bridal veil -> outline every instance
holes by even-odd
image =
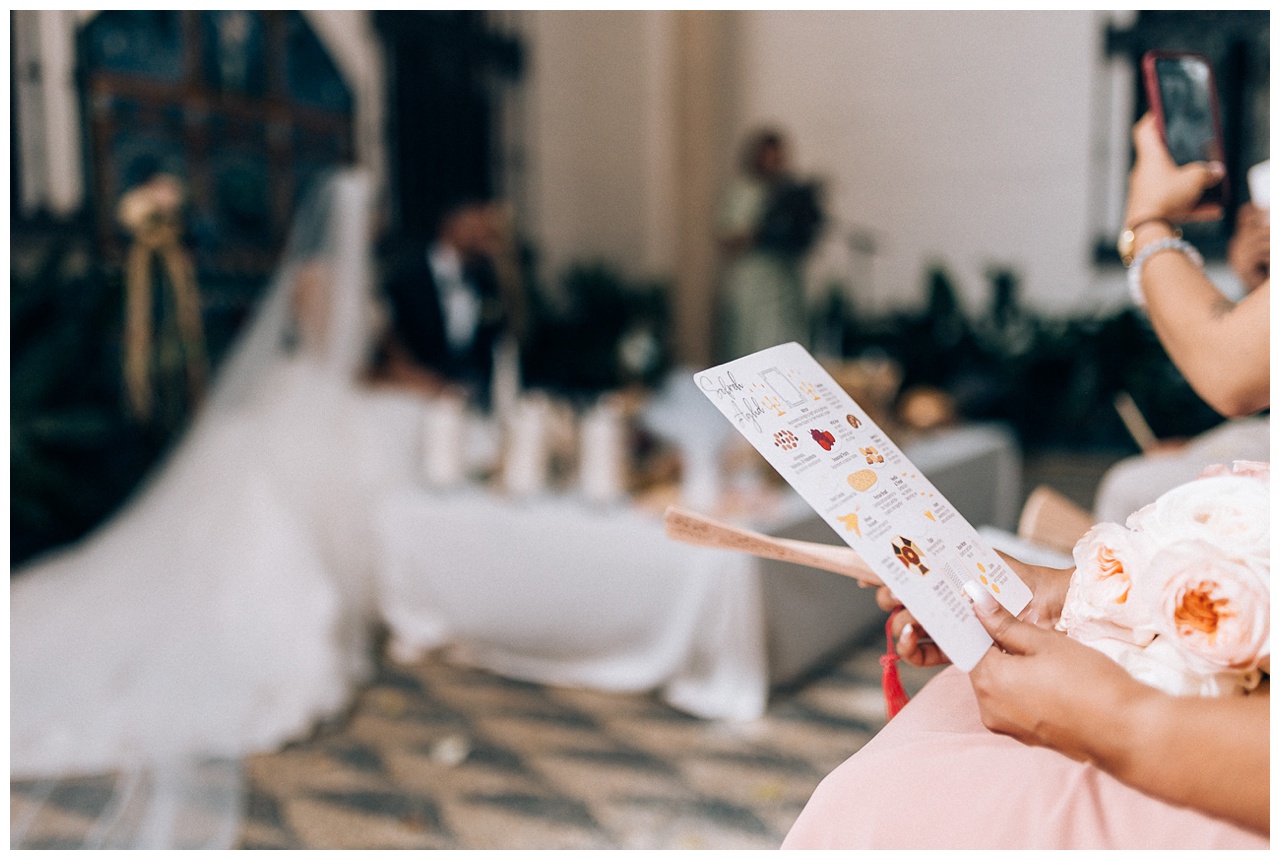
[[[11,779],[19,782],[11,819],[11,847],[30,847],[37,819],[72,781],[94,775],[111,791],[82,847],[230,847],[238,832],[243,779],[238,760],[304,734],[318,721],[341,710],[371,665],[368,643],[372,565],[367,509],[377,476],[376,443],[357,383],[372,337],[369,184],[362,174],[344,170],[321,181],[299,207],[280,268],[219,369],[214,385],[187,433],[122,509],[82,541],[38,559],[11,580]]]

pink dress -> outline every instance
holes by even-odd
[[[1009,737],[993,734],[983,726],[967,676],[951,666],[934,678],[874,739],[825,778],[817,788],[783,843],[783,849],[1108,849],[1269,848],[1269,837],[1189,809],[1173,806],[1128,787],[1091,765],[1077,762],[1049,749],[1028,747]]]

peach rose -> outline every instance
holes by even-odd
[[[1259,570],[1260,564],[1222,556],[1215,545],[1204,541],[1185,541],[1158,552],[1152,559],[1152,568],[1167,571],[1168,578],[1160,594],[1156,615],[1156,625],[1162,637],[1174,641],[1204,673],[1227,670],[1247,671],[1256,669],[1270,654],[1269,620],[1270,606],[1269,569]]]
[[[1096,525],[1079,540],[1073,550],[1076,567],[1071,579],[1057,628],[1082,641],[1102,637],[1118,639],[1137,645],[1149,643],[1156,633],[1152,615],[1153,601],[1148,586],[1148,568],[1152,547],[1145,536],[1113,523],[1101,523]]]

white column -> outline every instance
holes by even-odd
[[[385,68],[380,45],[372,29],[371,12],[340,10],[311,10],[302,12],[319,38],[329,51],[338,69],[352,90],[354,101],[352,122],[356,161],[370,171],[375,189],[382,190],[386,180],[384,125],[384,107]]]
[[[39,49],[40,12],[19,10],[14,13],[13,24],[14,60],[17,136],[17,144],[21,167],[21,196],[19,204],[23,213],[29,216],[37,213],[47,197],[46,184],[48,174]]]
[[[38,30],[46,173],[46,206],[53,215],[62,216],[74,214],[81,207],[84,196],[84,180],[81,167],[80,132],[80,115],[75,84],[75,38],[78,13],[54,10],[39,12]]]

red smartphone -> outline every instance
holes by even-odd
[[[1142,58],[1142,71],[1147,98],[1161,135],[1174,161],[1179,165],[1197,161],[1213,161],[1224,162],[1225,154],[1215,79],[1209,59],[1200,53],[1175,51],[1149,51]],[[1206,191],[1200,202],[1226,205],[1228,190],[1226,176],[1220,182]]]

